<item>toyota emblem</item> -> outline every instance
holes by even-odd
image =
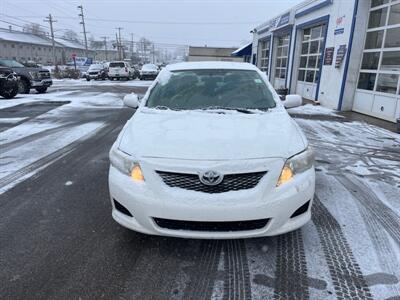
[[[214,171],[210,170],[200,174],[199,177],[199,178],[201,182],[202,183],[209,186],[213,186],[217,185],[221,183],[223,179],[223,175],[221,173]]]

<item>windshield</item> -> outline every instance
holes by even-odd
[[[152,64],[145,64],[147,65],[143,65],[142,70],[157,70],[157,66]]]
[[[1,66],[10,67],[23,67],[25,66],[13,60],[0,60],[0,64]]]
[[[272,93],[260,76],[256,71],[248,70],[233,70],[211,69],[209,70],[190,70],[170,72],[166,71],[162,74],[158,82],[151,92],[146,104],[147,107],[159,107],[182,110],[223,108],[232,108],[257,109],[266,110],[276,106]]]
[[[122,62],[111,62],[109,65],[110,68],[120,67],[121,68],[125,67],[125,64]]]
[[[91,66],[90,64],[89,70],[94,70],[94,69],[98,70],[103,68],[103,65],[101,64],[92,64]]]

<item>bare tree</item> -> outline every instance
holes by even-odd
[[[29,33],[31,33],[37,35],[46,35],[46,32],[40,24],[36,23],[28,23],[30,24],[25,24],[23,27],[23,31]]]
[[[66,30],[63,35],[63,38],[70,40],[77,41],[79,41],[78,35],[75,31],[71,30]]]

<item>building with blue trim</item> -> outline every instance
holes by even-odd
[[[319,102],[325,106],[340,110],[352,110],[394,122],[400,117],[400,0],[307,0],[253,29],[253,38],[250,61],[265,72],[273,86],[278,90],[286,90],[290,93],[301,94],[304,98]]]

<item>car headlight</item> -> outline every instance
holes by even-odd
[[[277,184],[279,186],[285,183],[290,181],[296,174],[299,174],[309,169],[313,166],[314,162],[314,154],[311,148],[307,147],[305,150],[293,156],[286,161],[279,178]]]
[[[32,79],[37,80],[35,79],[39,79],[39,75],[38,72],[29,72],[30,75]]]
[[[142,182],[144,181],[144,177],[141,169],[139,164],[133,160],[131,156],[128,155],[117,149],[117,147],[113,146],[110,151],[110,152],[109,156],[111,165],[117,169],[122,173],[126,175],[131,177],[134,181]]]

